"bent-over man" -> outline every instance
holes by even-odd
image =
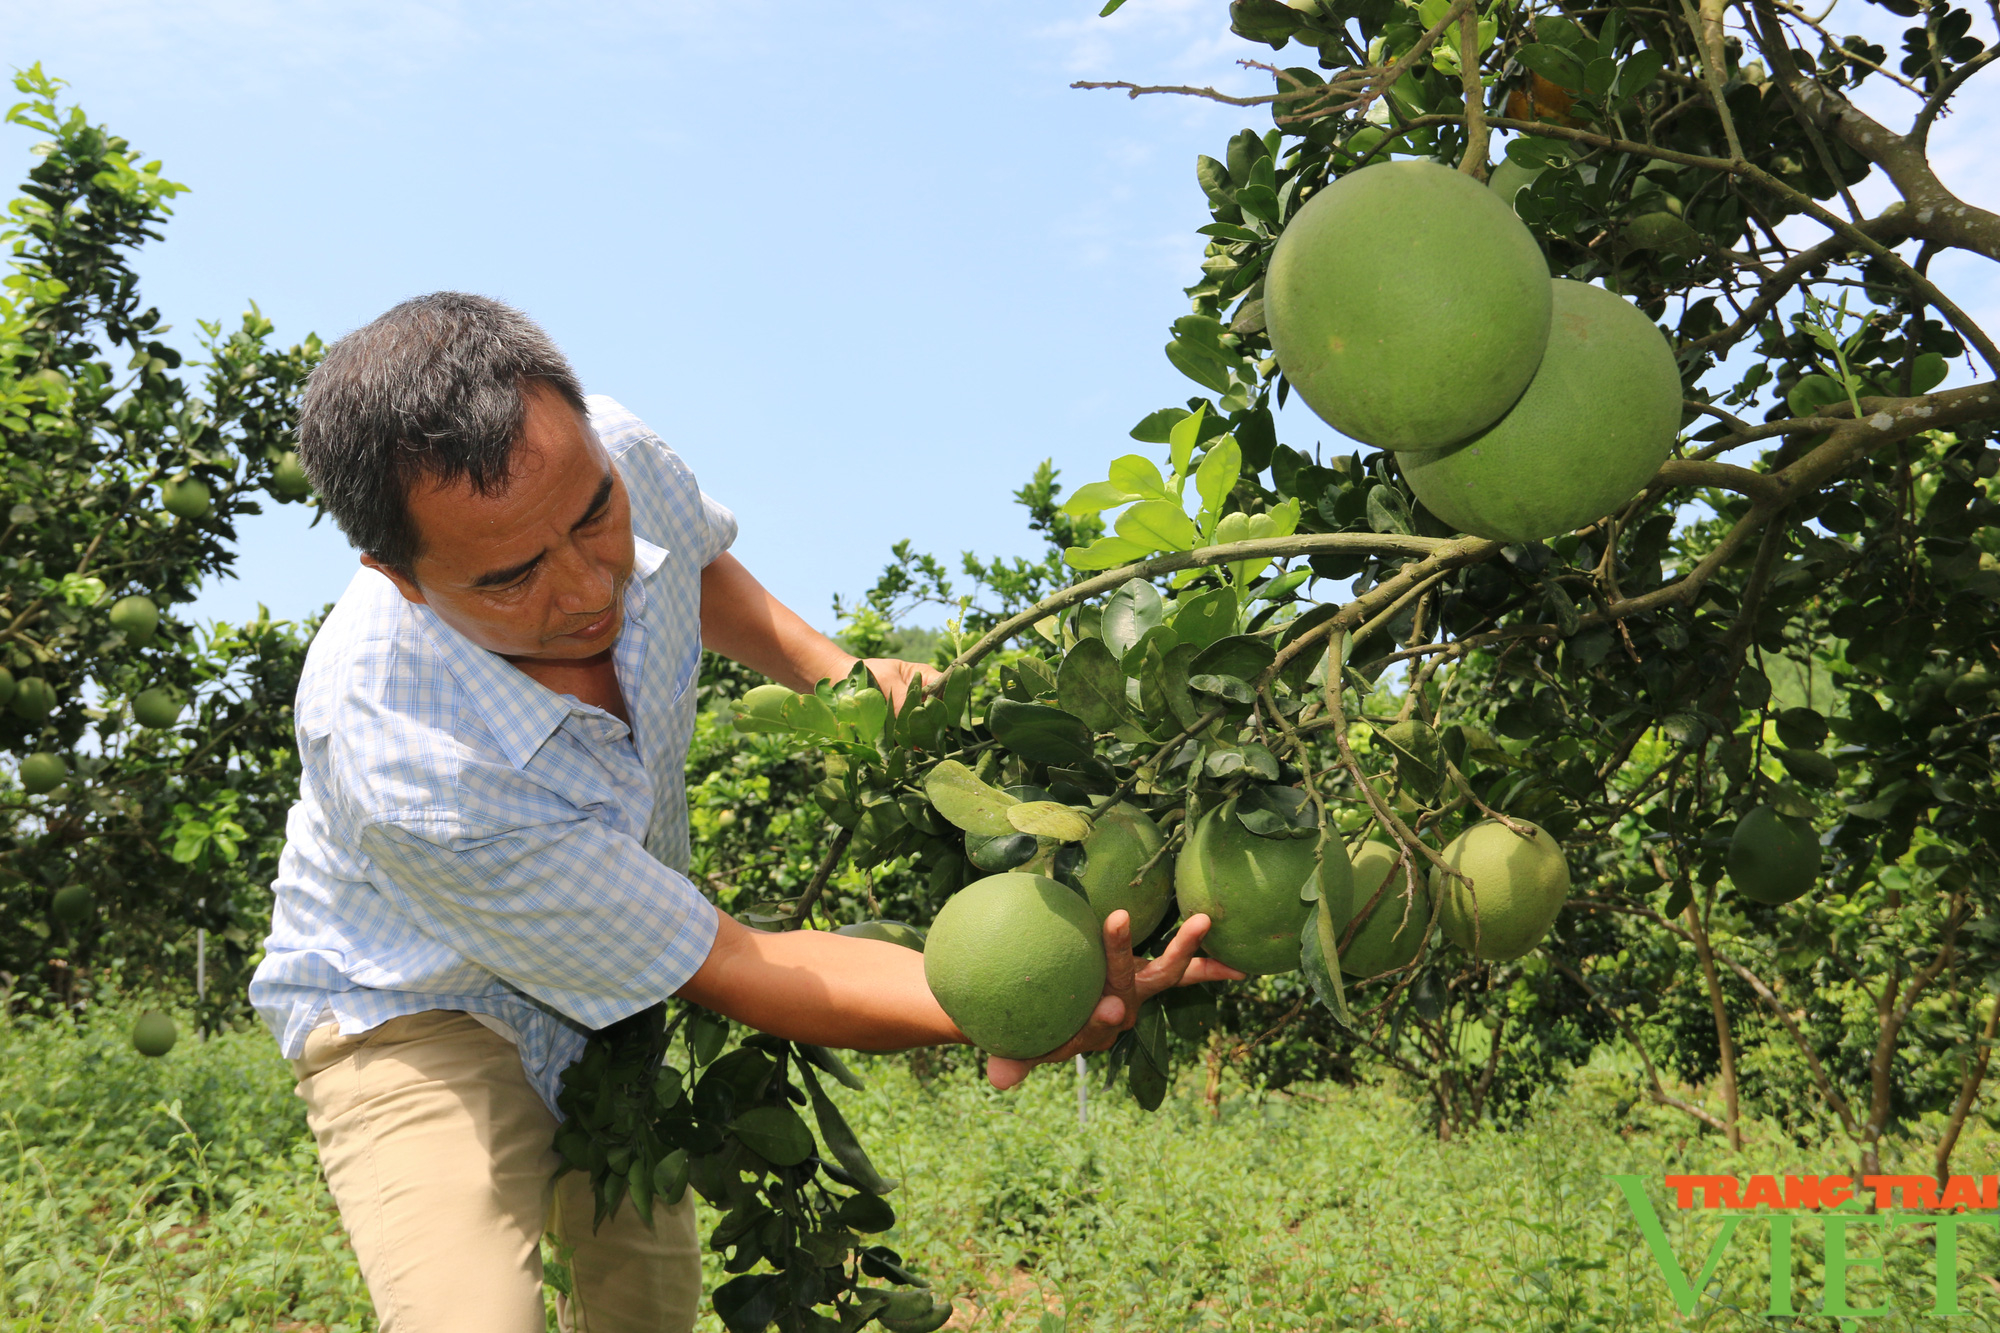
[[[847,674],[855,660],[778,603],[728,551],[737,525],[655,433],[609,398],[585,398],[566,359],[525,315],[482,297],[440,292],[404,303],[334,344],[311,378],[300,411],[299,456],[325,507],[360,554],[361,567],[313,641],[297,695],[295,725],[303,772],[278,876],[272,931],[250,995],[294,1065],[323,1166],[385,1333],[539,1333],[544,1324],[539,1241],[548,1230],[573,1250],[573,1295],[559,1307],[564,1327],[596,1333],[691,1329],[700,1292],[693,1194],[644,1225],[629,1206],[593,1233],[586,1177],[574,1172],[552,1187],[558,1079],[593,1031],[675,995],[767,1032],[822,1045],[880,1051],[965,1040],[928,991],[917,952],[826,932],[758,933],[719,912],[690,882],[684,775],[703,643],[796,690]],[[1207,919],[1191,919],[1162,958],[1137,968],[1122,912],[1105,926],[1112,980],[1083,1032],[1047,1060],[1109,1045],[1145,998],[1172,984],[1237,975],[1194,954]],[[893,704],[928,671],[897,660],[867,663]],[[991,1059],[990,1080],[1011,1087],[1034,1062]]]

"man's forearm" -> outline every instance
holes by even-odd
[[[897,945],[817,931],[755,932],[719,911],[716,941],[702,967],[677,994],[756,1029],[789,1039],[848,1049],[883,1051],[966,1041],[935,1000],[924,977],[922,954]]]
[[[703,570],[701,578],[701,630],[705,646],[797,691],[811,691],[819,680],[846,676],[856,660],[772,596],[734,556],[725,552]]]

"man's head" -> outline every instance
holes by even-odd
[[[308,384],[300,411],[299,456],[324,504],[367,565],[389,576],[407,599],[429,605],[450,625],[484,648],[518,658],[564,661],[607,650],[621,626],[621,596],[634,562],[629,508],[621,477],[588,424],[580,388],[568,363],[543,332],[522,313],[485,298],[447,291],[407,301],[333,344]]]

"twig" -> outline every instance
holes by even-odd
[[[787,930],[797,929],[804,924],[829,881],[834,870],[845,853],[854,836],[854,830],[842,829],[834,840],[784,925]]]

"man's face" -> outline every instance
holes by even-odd
[[[526,421],[513,450],[513,474],[499,494],[481,495],[462,479],[448,488],[421,481],[409,495],[409,509],[422,546],[409,578],[364,555],[361,562],[386,574],[409,601],[428,605],[447,624],[478,646],[510,658],[544,662],[577,661],[608,651],[622,628],[622,596],[635,561],[628,495],[612,460],[585,419],[554,392],[530,388]]]

